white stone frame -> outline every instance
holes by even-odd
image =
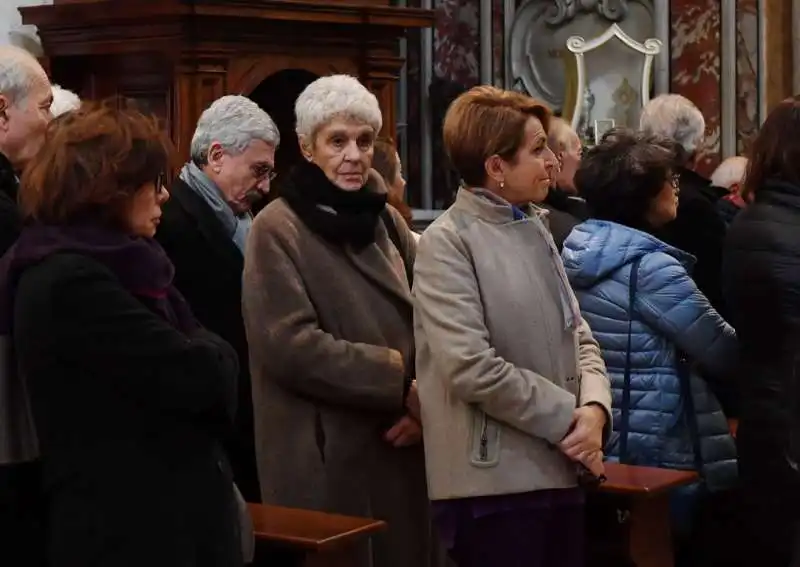
[[[572,36],[567,39],[566,44],[567,49],[575,55],[577,70],[577,94],[572,116],[572,129],[577,129],[580,122],[583,103],[583,94],[585,90],[587,81],[587,72],[585,66],[585,54],[599,48],[615,38],[619,40],[628,47],[644,56],[644,63],[640,85],[642,101],[642,106],[646,105],[650,98],[650,89],[654,60],[662,51],[662,42],[655,38],[650,38],[641,43],[632,38],[618,25],[614,23],[601,35],[588,41],[580,36]]]

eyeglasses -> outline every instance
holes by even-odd
[[[166,177],[164,173],[160,172],[156,178],[154,188],[155,186],[155,192],[157,196],[164,190]]]
[[[259,181],[266,179],[273,181],[277,175],[277,174],[271,165],[264,163],[260,163],[251,166],[251,171],[254,177]]]

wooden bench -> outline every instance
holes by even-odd
[[[699,478],[696,472],[607,463],[605,464],[607,481],[601,487],[599,492],[621,498],[623,507],[630,512],[624,522],[625,530],[625,545],[628,555],[638,567],[673,567],[674,561],[671,537],[669,499],[670,489],[693,483]]]
[[[384,521],[325,513],[316,511],[255,504],[247,504],[253,521],[256,541],[268,543],[271,548],[286,550],[294,559],[293,564],[309,567],[349,567],[354,564],[355,544],[372,534],[386,529],[387,525]]]

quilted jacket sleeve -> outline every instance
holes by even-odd
[[[655,253],[644,257],[640,266],[636,310],[648,325],[664,334],[680,349],[714,376],[725,376],[735,367],[737,354],[737,342],[735,330],[725,322],[698,288],[683,265],[671,256],[663,253]]]

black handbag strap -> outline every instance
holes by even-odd
[[[693,448],[695,468],[702,479],[704,475],[703,470],[704,461],[702,455],[701,444],[691,384],[691,364],[687,355],[680,350],[676,350],[676,368],[681,390],[681,394],[684,404],[684,415],[689,432],[691,441]]]
[[[413,288],[413,267],[409,261],[406,254],[395,222],[388,208],[384,208],[380,215],[381,218],[390,239],[398,251],[403,262],[409,287],[409,289]]]
[[[630,410],[631,384],[632,330],[632,325],[635,311],[634,307],[638,284],[638,274],[641,261],[641,257],[637,257],[631,264],[630,270],[628,308],[628,329],[626,355],[621,411],[619,463],[626,463],[627,457]]]

